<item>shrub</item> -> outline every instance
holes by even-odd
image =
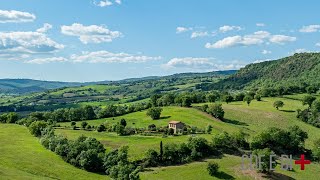
[[[259,168],[258,166],[258,172],[266,173],[270,171],[270,155],[274,154],[274,152],[273,152],[268,148],[264,148],[266,149],[258,149],[254,150],[252,154],[257,156],[259,159],[259,154],[261,157],[261,162],[263,162]],[[253,156],[253,162],[257,162],[257,160],[255,156]],[[272,163],[273,167],[271,168],[275,168],[276,167],[276,163]],[[274,162],[274,159],[273,160]]]
[[[146,114],[148,116],[149,116],[154,120],[159,119],[161,115],[162,109],[163,108],[157,107],[151,107],[153,108],[149,108]]]
[[[275,107],[278,111],[279,108],[284,106],[284,103],[281,101],[275,101],[273,105],[273,107]]]
[[[88,123],[84,121],[84,122],[81,123],[81,127],[84,129],[86,129],[86,128],[88,124]]]
[[[214,162],[210,162],[209,164],[208,162],[207,170],[210,176],[214,176],[218,173],[219,169],[219,165],[218,164]]]
[[[207,112],[213,116],[214,117],[219,119],[223,119],[225,111],[224,113],[224,111],[221,104],[210,104],[208,108],[207,107]]]
[[[31,134],[37,137],[40,137],[41,135],[41,133],[48,125],[49,124],[43,121],[36,121],[32,123],[31,123],[29,127],[28,128]]]
[[[106,131],[106,127],[102,124],[97,127],[97,132],[101,132]]]

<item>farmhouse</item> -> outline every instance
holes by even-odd
[[[185,124],[179,121],[170,121],[169,124],[169,128],[174,130],[174,132],[175,134],[179,132],[182,132],[183,129],[185,125],[183,125]]]

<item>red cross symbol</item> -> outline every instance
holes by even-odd
[[[303,153],[300,157],[300,160],[296,160],[295,163],[296,164],[300,164],[301,170],[304,170],[305,168],[305,164],[309,164],[312,162],[310,160],[306,160],[305,161],[304,156]]]

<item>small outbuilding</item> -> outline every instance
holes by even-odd
[[[169,129],[173,129],[175,134],[179,132],[182,132],[185,125],[185,124],[180,121],[170,121],[169,124]]]

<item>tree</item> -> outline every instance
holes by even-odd
[[[81,123],[81,127],[84,129],[87,127],[88,123],[84,121],[84,122]]]
[[[258,171],[264,173],[266,173],[270,171],[270,156],[275,154],[274,153],[274,152],[269,149],[270,148],[267,148],[263,149],[258,149],[254,150],[252,154],[257,156],[258,158],[260,155],[261,159],[261,162],[263,162],[259,168],[258,166]],[[255,158],[253,158],[253,162],[257,162],[258,160],[254,157],[256,156],[252,156]],[[275,168],[276,167],[276,163],[273,163],[272,165],[273,167],[271,168]],[[275,161],[275,159],[272,160]]]
[[[7,114],[7,123],[13,123],[17,122],[19,118],[18,114],[14,112],[11,112]]]
[[[314,100],[315,102],[316,98],[316,97],[309,95],[308,95],[304,97],[302,101],[303,106],[304,105],[308,105],[309,107],[310,108]]]
[[[253,97],[258,101],[261,101],[261,95],[257,94]]]
[[[119,123],[118,122],[115,128],[116,133],[121,136],[124,135],[125,135],[125,127]]]
[[[213,162],[209,162],[207,166],[207,170],[210,176],[214,176],[218,173],[219,169],[219,165],[217,163]]]
[[[70,124],[72,125],[70,126],[76,126],[76,122],[74,121],[73,120]]]
[[[208,125],[206,129],[206,132],[209,134],[211,134],[212,130],[213,127],[210,125]]]
[[[236,94],[235,99],[237,101],[243,101],[245,96],[245,94],[243,93],[238,93],[240,94]]]
[[[191,107],[191,105],[192,101],[190,96],[186,95],[182,97],[182,106],[185,107]]]
[[[97,127],[97,132],[99,132],[106,131],[106,127],[102,124]]]
[[[161,114],[162,110],[162,108],[158,107],[152,107],[150,108],[149,108],[146,114],[148,116],[149,116],[154,120],[160,119]]]
[[[49,124],[43,121],[33,121],[35,122],[31,123],[29,127],[28,127],[31,134],[37,137],[40,137],[41,135],[41,133],[48,125]]]
[[[82,108],[83,110],[82,114],[83,114],[82,120],[91,120],[96,118],[96,115],[92,106],[88,105],[87,105]]]
[[[163,158],[163,143],[164,142],[160,141],[160,151],[159,158],[161,162]]]
[[[224,98],[224,100],[227,104],[233,101],[234,97],[233,99],[233,96],[229,95],[225,95]]]
[[[279,109],[280,108],[284,106],[284,103],[281,101],[275,101],[273,105],[273,107],[275,107],[278,111]]]
[[[210,104],[208,108],[207,107],[207,112],[213,116],[214,117],[219,119],[223,119],[225,111],[224,113],[224,111],[221,104]]]
[[[125,119],[123,117],[120,121],[120,125],[124,126],[125,128],[127,124],[127,123]]]
[[[313,158],[319,162],[320,160],[320,139],[316,139],[318,140],[314,141],[314,145],[312,150],[312,154]]]
[[[253,98],[252,97],[252,96],[247,95],[243,98],[243,102],[244,100],[247,104],[249,106]]]

